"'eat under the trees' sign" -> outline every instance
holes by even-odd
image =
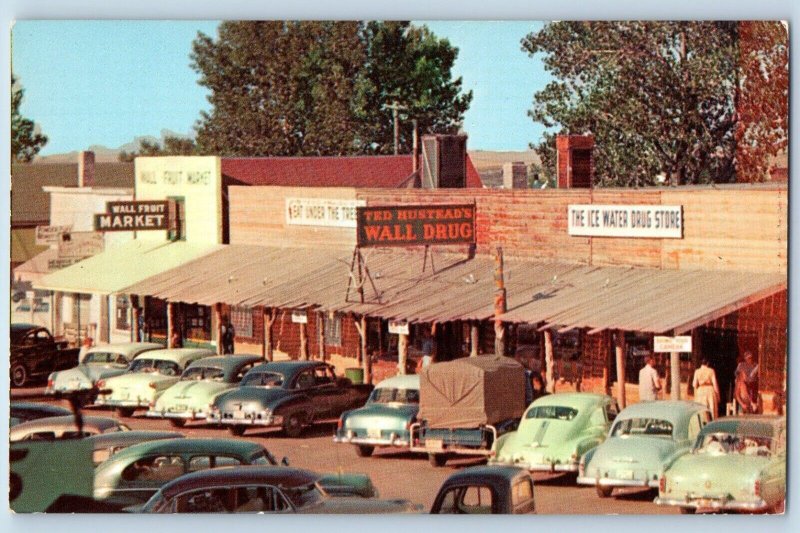
[[[425,245],[473,244],[475,240],[475,204],[463,205],[427,205],[364,207],[357,207],[357,240],[359,246],[400,246]]]

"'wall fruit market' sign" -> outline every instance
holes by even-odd
[[[169,218],[168,201],[116,201],[107,203],[107,212],[102,214],[95,214],[95,230],[100,232],[119,231],[169,230]]]

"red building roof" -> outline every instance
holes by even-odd
[[[413,172],[412,155],[399,155],[393,156],[321,157],[274,157],[252,158],[221,158],[222,175],[230,181],[245,185],[261,185],[323,187],[395,188],[403,186]],[[483,187],[480,177],[469,157],[467,157],[467,188]]]

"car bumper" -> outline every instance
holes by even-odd
[[[408,439],[400,437],[395,438],[373,437],[343,436],[337,435],[332,438],[335,443],[341,443],[357,445],[363,445],[387,447],[407,447],[409,443]]]
[[[74,392],[79,392],[91,390],[93,387],[93,385],[88,383],[72,386],[57,386],[50,388],[45,388],[44,393],[46,395],[53,395],[69,393]]]
[[[262,418],[257,418],[257,414],[253,415],[247,413],[245,417],[241,418],[232,417],[225,417],[223,412],[222,415],[218,414],[211,414],[206,417],[207,422],[216,424],[233,425],[259,426],[268,427],[281,426],[283,423],[283,417],[274,415],[262,416]]]
[[[585,485],[609,487],[643,487],[658,488],[659,484],[658,480],[647,480],[602,478],[579,476],[577,479],[577,483],[581,485]]]
[[[119,400],[121,399],[110,399],[96,398],[94,405],[106,407],[148,407],[150,404],[150,400],[142,399],[141,400],[135,399]]]
[[[204,412],[196,412],[188,411],[176,412],[149,410],[145,414],[145,416],[153,418],[167,418],[191,420],[207,420],[207,414]]]
[[[754,501],[739,501],[715,498],[682,499],[657,497],[654,501],[657,505],[668,506],[676,506],[686,508],[692,508],[701,511],[730,511],[759,512],[766,511],[770,508],[765,501],[761,499]]]
[[[532,472],[577,472],[579,467],[579,463],[531,463],[523,461],[510,462],[499,460],[490,460],[490,464],[515,466],[520,468],[524,468]]]

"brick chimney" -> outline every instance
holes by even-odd
[[[467,135],[423,135],[422,140],[422,155],[421,182],[422,188],[466,188],[466,181]]]
[[[503,188],[508,189],[524,189],[528,188],[527,175],[527,168],[524,162],[508,162],[503,164],[502,170],[503,182]]]
[[[79,153],[78,168],[78,187],[90,187],[94,186],[95,164],[95,155],[93,151],[82,151]]]
[[[594,177],[594,164],[593,151],[595,143],[593,135],[556,135],[558,188],[592,188]]]

